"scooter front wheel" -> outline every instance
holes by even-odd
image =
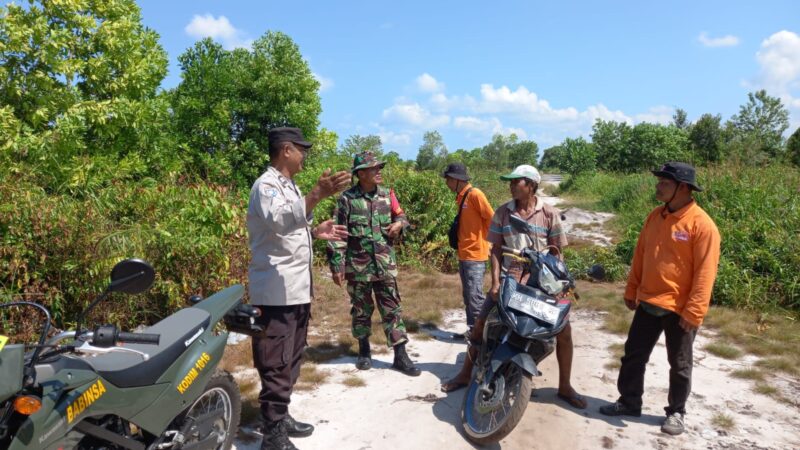
[[[483,445],[495,443],[499,441],[509,434],[520,421],[528,404],[532,387],[531,375],[522,370],[519,366],[511,362],[506,362],[497,372],[492,380],[483,389],[474,377],[470,383],[466,392],[462,409],[462,424],[469,439],[478,444]]]

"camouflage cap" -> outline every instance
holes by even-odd
[[[356,155],[353,162],[353,167],[350,173],[355,174],[359,170],[378,166],[379,167],[384,167],[386,163],[378,160],[376,156],[371,152],[363,152]]]

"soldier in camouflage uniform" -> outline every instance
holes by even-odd
[[[400,298],[396,282],[397,268],[392,242],[409,224],[392,190],[381,186],[382,180],[381,170],[386,163],[378,161],[371,152],[357,154],[354,160],[352,174],[358,178],[358,182],[339,197],[334,217],[335,223],[347,226],[349,234],[347,241],[329,241],[328,246],[328,257],[334,283],[341,286],[343,281],[347,280],[347,290],[351,300],[352,331],[359,344],[359,356],[355,367],[361,370],[368,370],[371,366],[369,339],[371,332],[371,317],[375,307],[372,298],[374,294],[389,346],[393,347],[395,354],[393,368],[411,376],[418,376],[421,372],[412,363],[405,350],[408,339],[401,315]]]

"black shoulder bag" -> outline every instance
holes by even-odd
[[[448,236],[449,242],[450,247],[457,250],[458,248],[458,236],[460,215],[463,208],[464,203],[468,195],[472,188],[467,190],[459,206],[458,212],[454,218],[452,223],[448,232]]]

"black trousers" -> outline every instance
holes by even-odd
[[[640,305],[636,311],[628,335],[618,381],[619,401],[628,407],[641,409],[644,390],[644,378],[647,362],[663,330],[665,334],[667,354],[670,367],[668,405],[665,409],[668,415],[677,412],[685,415],[685,406],[691,390],[691,376],[693,360],[692,349],[696,331],[686,332],[679,326],[680,316],[674,312],[660,317],[645,312]]]
[[[252,347],[254,364],[260,375],[262,387],[259,396],[259,400],[262,417],[268,423],[280,421],[288,414],[288,407],[293,388],[299,376],[303,352],[306,342],[307,331],[310,314],[310,304],[287,306],[259,306],[262,314],[255,320],[266,327],[261,335],[252,338]]]

